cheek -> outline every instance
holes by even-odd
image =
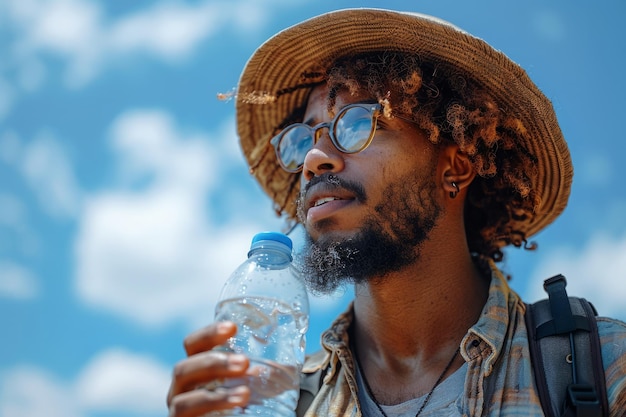
[[[420,173],[420,177],[425,174],[423,167],[427,166],[425,155],[418,154],[423,152],[423,150],[411,149],[406,150],[400,150],[396,152],[387,152],[381,151],[378,156],[375,163],[372,162],[370,165],[373,169],[377,169],[381,176],[383,181],[386,180],[392,181],[400,177],[404,177],[410,173]]]
[[[379,185],[377,195],[382,197],[382,200],[388,200],[394,191],[398,191],[398,187],[403,189],[400,194],[410,191],[411,195],[415,195],[419,200],[435,198],[436,184],[437,161],[428,149],[413,147],[407,147],[406,149],[395,152],[381,152],[381,164],[377,166],[379,177],[371,180]],[[425,191],[429,195],[422,195]],[[402,196],[396,194],[395,197]]]

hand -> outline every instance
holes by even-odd
[[[188,357],[175,365],[173,373],[173,377],[167,399],[170,417],[188,417],[201,416],[209,412],[246,406],[250,398],[250,388],[244,385],[240,385],[229,388],[222,387],[220,379],[243,378],[249,366],[249,359],[243,355],[214,350],[215,347],[223,344],[237,332],[236,325],[230,322],[215,323],[189,335],[184,341],[184,346]],[[207,389],[207,386],[216,386],[216,389]]]

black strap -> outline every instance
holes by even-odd
[[[549,297],[549,302],[552,319],[538,326],[536,330],[536,337],[540,339],[548,336],[573,333],[578,330],[590,331],[590,327],[588,321],[588,317],[581,315],[573,315],[569,299],[565,290],[566,282],[564,275],[558,275],[544,281],[544,287]]]
[[[545,281],[544,286],[549,298],[527,306],[525,318],[528,331],[529,347],[537,386],[544,414],[550,417],[597,417],[608,416],[608,403],[601,354],[601,350],[593,306],[585,299],[567,296],[565,276],[558,275]]]
[[[312,403],[315,397],[322,386],[324,377],[327,371],[326,367],[322,367],[313,373],[306,373],[302,372],[300,375],[300,394],[296,410],[297,417],[303,417],[306,412]]]

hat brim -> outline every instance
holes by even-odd
[[[530,79],[521,67],[482,40],[467,33],[447,22],[425,15],[377,9],[348,9],[323,14],[281,31],[262,45],[248,61],[240,78],[236,108],[238,132],[242,149],[255,177],[266,192],[288,217],[295,218],[299,185],[294,176],[281,169],[269,144],[269,140],[279,124],[306,100],[311,89],[301,88],[275,98],[277,92],[303,83],[303,74],[341,56],[373,51],[390,50],[417,54],[422,60],[447,65],[468,76],[489,93],[500,106],[521,120],[527,131],[523,146],[537,158],[538,168],[531,181],[541,200],[532,218],[511,224],[512,229],[522,231],[528,238],[555,220],[567,205],[573,174],[569,151],[560,129],[551,103]],[[262,105],[246,97],[266,95],[268,99]]]

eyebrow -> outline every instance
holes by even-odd
[[[344,108],[349,105],[356,104],[375,104],[378,102],[373,99],[365,99],[357,101],[344,105],[340,110]],[[312,127],[318,124],[316,122],[315,124],[315,119],[311,117],[301,123],[306,124]],[[335,117],[334,115],[333,118]]]

